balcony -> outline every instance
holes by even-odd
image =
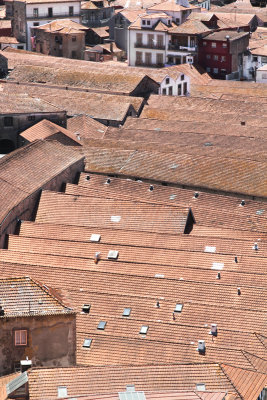
[[[71,13],[68,12],[64,13],[63,12],[57,13],[53,12],[52,14],[48,12],[44,13],[37,13],[39,14],[33,13],[28,13],[27,15],[27,19],[32,19],[36,20],[41,19],[48,19],[63,18],[67,18],[65,17],[71,18],[76,17],[80,17],[80,13],[75,12]]]
[[[152,49],[165,50],[165,45],[163,44],[154,43],[150,43],[144,44],[145,43],[136,42],[134,45],[135,48],[143,48]]]
[[[197,46],[191,47],[187,46],[183,46],[174,44],[169,44],[168,46],[168,50],[175,51],[185,51],[196,52],[197,50]]]
[[[140,67],[156,68],[160,68],[164,67],[164,64],[161,63],[157,64],[156,63],[152,64],[153,63],[140,62],[136,61],[135,64],[135,66]]]

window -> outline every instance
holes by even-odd
[[[180,80],[183,81],[184,79],[184,74],[182,74]]]
[[[73,59],[77,58],[77,54],[76,51],[72,51],[72,57]]]
[[[150,53],[145,53],[145,64],[147,65],[151,65],[152,61],[152,54]]]
[[[142,52],[138,52],[137,50],[136,55],[136,65],[141,65],[142,63]]]
[[[142,20],[142,24],[145,25],[146,25],[146,20]]]
[[[176,18],[176,24],[179,25],[180,23],[180,18]]]
[[[168,95],[171,96],[173,95],[173,87],[171,86],[167,89],[169,90]]]
[[[206,56],[207,59],[210,59],[211,57],[208,53]]]
[[[209,72],[211,71],[210,67],[206,67],[206,71]]]
[[[151,21],[149,19],[147,22],[147,25],[150,25]]]
[[[157,42],[158,48],[163,48],[164,47],[163,44],[163,35],[157,35]]]
[[[74,8],[75,7],[71,6],[69,8],[69,16],[73,16],[74,14]]]
[[[221,73],[224,74],[226,74],[226,69],[221,69]]]
[[[28,121],[35,121],[35,115],[31,115],[29,116],[28,117]]]
[[[182,86],[180,83],[178,86],[178,95],[180,96],[182,93]]]
[[[102,330],[104,330],[106,325],[106,321],[100,321],[98,325],[97,329]]]
[[[49,6],[48,11],[48,15],[49,17],[53,17],[53,8],[52,7],[50,8]]]
[[[227,43],[223,42],[222,45],[223,48],[227,48]]]
[[[76,36],[72,36],[72,42],[76,42]]]
[[[142,46],[142,34],[141,33],[137,33],[136,36],[136,45],[138,46]]]
[[[169,84],[170,80],[171,79],[167,78],[166,79],[165,83],[168,84]]]
[[[84,340],[83,347],[88,348],[90,348],[91,347],[92,339],[88,339],[88,338]]]
[[[131,308],[124,308],[124,310],[122,316],[127,317],[129,317],[131,312]]]
[[[162,91],[162,95],[166,95],[166,88],[163,88]]]
[[[163,55],[162,53],[158,53],[156,56],[156,61],[157,65],[161,66],[162,64],[163,66]]]
[[[218,68],[213,68],[213,72],[216,74],[218,74]]]
[[[206,46],[207,44],[207,42],[205,41],[203,41],[203,46]]]
[[[34,21],[33,26],[39,26],[39,22],[35,22]]]
[[[258,61],[258,57],[257,56],[253,56],[253,62],[257,62]]]
[[[33,16],[36,18],[38,18],[38,8],[34,8],[33,11]]]
[[[216,42],[212,42],[211,45],[212,48],[216,48]]]
[[[90,304],[84,304],[82,308],[82,312],[88,314],[89,314],[91,306]]]
[[[148,326],[142,326],[139,333],[142,334],[146,334],[148,330]]]
[[[26,346],[27,344],[27,330],[16,330],[15,333],[15,346]]]
[[[214,55],[213,58],[214,60],[218,61],[218,55]]]
[[[12,117],[6,116],[8,117],[4,117],[4,125],[5,127],[9,127],[13,126],[13,117]]]
[[[196,390],[199,391],[205,391],[206,389],[206,387],[204,383],[197,383],[196,386]]]
[[[221,60],[222,62],[226,61],[226,57],[225,56],[221,56]]]
[[[183,87],[184,95],[188,94],[187,93],[187,82],[184,82]]]
[[[148,46],[151,48],[155,47],[154,46],[154,35],[153,34],[149,34],[148,37]]]
[[[19,49],[23,50],[25,48],[23,46],[19,45],[18,44],[17,49]]]

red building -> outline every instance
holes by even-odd
[[[224,79],[228,76],[228,79],[239,79],[242,75],[243,56],[248,47],[249,41],[249,32],[222,31],[218,31],[208,35],[204,38],[200,40],[198,59],[200,65],[215,78]]]

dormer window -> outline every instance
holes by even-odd
[[[168,84],[169,84],[170,80],[169,78],[166,78],[165,83]]]
[[[181,77],[181,81],[185,80],[184,79],[184,75],[182,73]]]

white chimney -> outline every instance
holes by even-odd
[[[210,334],[214,335],[212,336],[217,336],[217,324],[211,324],[211,329]]]
[[[197,351],[198,349],[199,353],[204,353],[205,351],[205,341],[203,340],[198,340],[198,346]]]

